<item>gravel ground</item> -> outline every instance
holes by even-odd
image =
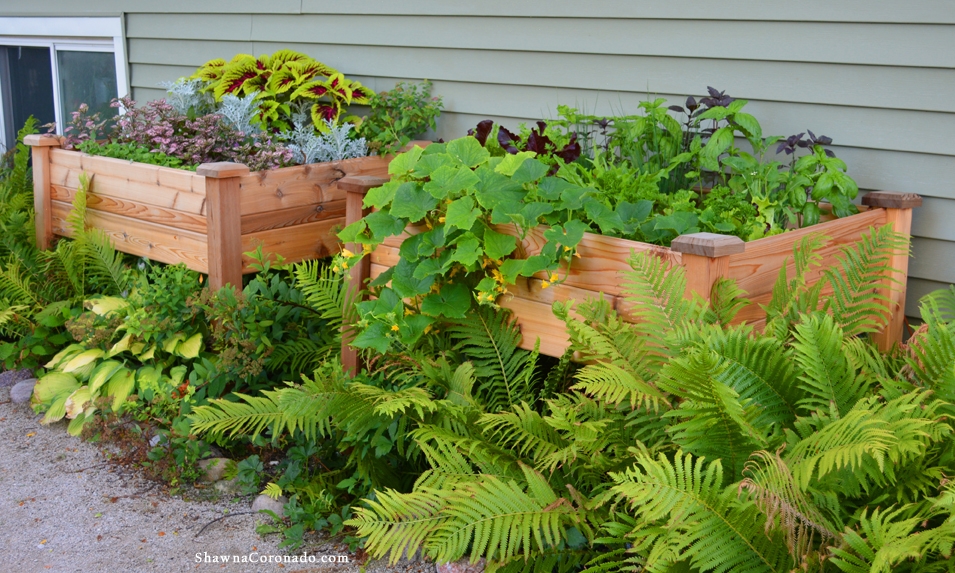
[[[86,443],[67,434],[65,422],[43,427],[28,406],[10,403],[11,373],[0,374],[0,532],[0,571],[25,573],[70,572],[174,572],[199,571],[312,573],[327,572],[372,572],[435,573],[434,564],[403,562],[392,568],[382,563],[365,563],[366,568],[341,544],[324,538],[312,541],[303,549],[320,560],[323,556],[344,556],[350,563],[199,563],[195,557],[226,555],[247,556],[256,551],[255,559],[286,555],[278,546],[278,535],[262,538],[254,532],[254,515],[234,515],[220,520],[199,531],[215,519],[250,510],[251,498],[223,499],[217,502],[184,501],[181,497],[166,494],[160,484],[144,479],[136,472],[108,462],[99,444]]]

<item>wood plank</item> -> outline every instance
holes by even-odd
[[[59,148],[55,148],[51,150],[51,164],[59,166],[63,166],[68,168],[79,169],[83,168],[81,160],[82,154],[78,152],[70,150],[66,150]]]
[[[52,212],[50,204],[52,192],[51,185],[51,147],[45,146],[35,146],[30,149],[33,167],[34,201],[35,219],[34,219],[36,243],[39,249],[46,250],[50,248],[54,232],[52,218]]]
[[[368,175],[387,176],[387,167],[388,163],[386,158],[374,156],[319,164],[304,165],[254,173],[240,179],[240,188],[242,207],[242,214],[246,215],[341,200],[345,200],[345,192],[338,189],[335,183],[338,179],[350,175]]]
[[[173,228],[193,231],[204,234],[207,228],[205,216],[144,204],[95,193],[87,193],[87,206],[90,211],[101,211],[160,224]],[[53,184],[52,189],[52,199],[59,201],[72,204],[76,194],[76,189]]]
[[[909,251],[895,253],[890,259],[888,267],[893,270],[887,273],[884,288],[880,289],[880,293],[888,299],[888,320],[884,329],[880,332],[874,334],[873,339],[880,350],[887,352],[903,341],[903,329],[909,259]],[[909,236],[911,232],[912,216],[912,208],[886,208],[886,224],[891,224],[896,232]],[[904,205],[903,198],[891,198],[895,201],[894,205]],[[913,198],[908,204],[915,203]],[[917,203],[921,204],[920,197]]]
[[[206,187],[208,203],[206,211],[209,271],[209,287],[214,291],[230,285],[237,291],[241,291],[243,274],[241,220],[239,196],[239,178],[233,176],[218,178],[213,175],[207,176]],[[245,166],[241,166],[244,172],[249,171]]]
[[[52,183],[63,188],[77,189],[79,185],[79,177],[82,172],[95,173],[90,190],[97,195],[108,196],[114,199],[165,208],[205,216],[205,193],[195,193],[158,184],[130,180],[85,169],[76,169],[55,165],[51,169]]]
[[[99,211],[88,211],[86,220],[90,226],[102,230],[111,238],[116,249],[134,255],[147,257],[151,260],[172,264],[183,262],[189,268],[202,273],[207,273],[207,246],[205,235],[171,228],[165,226]],[[66,218],[72,208],[71,204],[55,201],[52,206],[53,229],[56,234],[63,236],[72,236]]]
[[[167,187],[181,191],[199,194],[205,194],[204,178],[189,171],[135,162],[107,157],[86,155],[76,151],[58,149],[52,155],[57,157],[56,164],[65,165],[70,161],[70,167],[75,167],[75,159],[71,160],[61,156],[68,154],[74,154],[79,156],[79,168],[84,171],[103,176]]]
[[[242,233],[245,234],[277,228],[290,227],[331,218],[343,218],[345,214],[345,200],[340,200],[311,205],[307,205],[267,212],[246,215],[242,217]]]
[[[344,224],[344,217],[306,223],[291,229],[283,228],[257,232],[242,236],[242,253],[254,251],[258,245],[262,245],[264,254],[281,254],[288,263],[327,257],[340,252],[340,242],[333,232]],[[255,272],[250,265],[255,261],[243,254],[243,273]]]
[[[816,233],[823,234],[831,238],[820,251],[824,262],[809,273],[810,281],[816,281],[824,268],[832,264],[841,247],[854,243],[871,227],[878,227],[885,223],[885,211],[881,209],[873,209],[853,216],[746,243],[746,252],[730,256],[729,275],[746,292],[748,297],[757,299],[771,291],[784,260],[788,258],[787,271],[791,277],[795,267],[792,258],[794,245],[805,236]]]

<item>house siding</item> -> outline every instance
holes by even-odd
[[[167,1],[159,4],[142,0],[36,0],[25,7],[0,7],[0,16],[124,15],[133,98],[145,100],[163,96],[156,83],[190,73],[207,59],[290,48],[310,54],[377,90],[390,89],[396,81],[430,78],[446,104],[437,135],[448,139],[488,117],[509,123],[555,117],[557,104],[575,105],[596,113],[634,112],[647,97],[664,97],[678,104],[687,94],[700,95],[708,84],[750,101],[749,109],[762,121],[764,133],[786,135],[810,129],[834,138],[834,147],[862,188],[914,192],[925,197],[925,206],[915,211],[907,313],[915,317],[917,297],[955,280],[955,97],[955,4],[945,1],[857,0],[835,3],[825,0],[785,3],[744,0],[709,3],[689,0],[655,3],[614,0],[586,4],[569,0],[450,2],[439,0],[376,1],[280,0],[266,3],[243,0]]]

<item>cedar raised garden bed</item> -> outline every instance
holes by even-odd
[[[773,286],[785,261],[791,277],[794,271],[793,246],[806,235],[818,233],[829,238],[821,250],[822,264],[814,269],[810,279],[813,284],[822,276],[822,271],[835,265],[841,247],[855,243],[870,229],[892,224],[895,231],[909,236],[911,228],[911,209],[921,205],[921,197],[915,194],[872,192],[863,198],[862,213],[746,243],[737,237],[708,233],[699,233],[677,237],[669,248],[635,241],[587,233],[578,247],[579,258],[574,260],[568,278],[561,284],[542,290],[540,280],[520,278],[499,301],[501,306],[512,310],[522,331],[524,348],[533,349],[539,338],[540,352],[552,356],[561,356],[568,345],[565,325],[552,314],[552,302],[571,300],[582,301],[602,295],[626,318],[628,314],[620,272],[630,270],[628,260],[632,252],[648,252],[686,269],[688,294],[693,291],[707,298],[715,281],[721,277],[733,278],[753,303],[736,315],[735,323],[746,322],[760,328],[765,324],[765,314],[758,305],[770,301]],[[888,326],[875,336],[876,344],[884,351],[902,340],[908,253],[898,253],[892,260],[894,286],[885,290],[890,302]],[[368,277],[374,278],[398,262],[401,236],[388,239],[352,270],[352,288],[358,289]],[[341,187],[348,191],[346,223],[357,221],[367,213],[363,208],[364,195],[370,189],[388,181],[375,177],[350,177],[341,181]],[[544,243],[542,228],[529,232],[523,246],[528,256],[539,253]],[[353,351],[342,345],[346,369],[356,364]],[[350,246],[356,253],[361,249]]]
[[[251,260],[243,254],[261,245],[264,253],[282,256],[289,262],[326,257],[338,251],[339,245],[335,232],[345,218],[345,192],[336,185],[340,178],[350,175],[386,175],[390,157],[373,156],[327,163],[304,165],[252,173],[244,165],[232,163],[202,164],[195,172],[90,155],[60,148],[60,139],[54,136],[29,135],[24,142],[32,147],[37,245],[48,249],[55,235],[70,236],[67,220],[82,172],[91,177],[86,218],[88,225],[105,231],[119,251],[170,264],[183,263],[190,269],[208,274],[210,287],[217,288],[229,284],[240,287],[242,274],[252,272]]]

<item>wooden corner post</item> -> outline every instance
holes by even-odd
[[[730,255],[744,253],[746,244],[739,237],[710,233],[695,233],[679,236],[672,241],[670,249],[682,253],[682,264],[686,272],[687,282],[686,297],[691,298],[693,292],[699,293],[704,299],[709,300],[713,286],[719,278],[728,276]]]
[[[346,226],[358,221],[368,214],[371,210],[364,207],[364,199],[367,192],[371,189],[387,183],[390,179],[371,176],[349,176],[341,179],[337,182],[338,188],[346,192]],[[346,304],[357,302],[358,297],[370,275],[371,259],[365,255],[358,264],[349,269],[349,276],[348,293],[346,297]],[[343,324],[342,331],[341,356],[344,372],[354,375],[360,371],[358,351],[350,345],[354,337],[354,325]],[[354,253],[362,253],[362,245],[347,243],[344,248]]]
[[[42,250],[49,250],[53,238],[52,221],[52,204],[50,148],[61,146],[61,140],[58,136],[50,134],[31,134],[24,137],[24,144],[31,146],[33,170],[36,243],[38,248]]]
[[[905,313],[906,282],[908,274],[909,248],[904,251],[896,252],[890,259],[889,267],[892,269],[887,277],[885,288],[879,290],[888,300],[887,324],[883,330],[871,336],[880,350],[885,351],[902,342]],[[921,206],[922,198],[918,194],[879,191],[869,193],[862,198],[862,204],[867,206],[886,209],[886,224],[892,224],[894,231],[911,240],[912,209]]]
[[[207,244],[209,287],[214,291],[231,284],[238,292],[242,289],[241,209],[239,178],[250,173],[249,168],[241,163],[217,162],[199,165],[195,173],[205,177],[206,196]]]

